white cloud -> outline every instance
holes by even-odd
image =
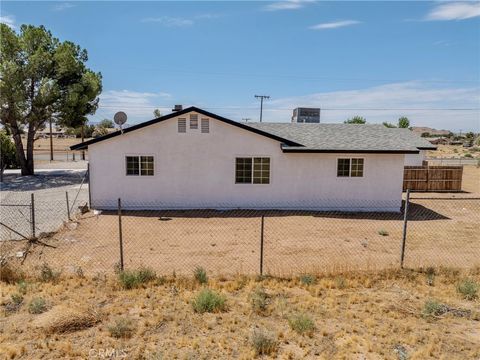
[[[326,23],[322,23],[308,27],[313,30],[317,30],[332,29],[349,26],[358,24],[362,23],[360,21],[352,20],[342,20],[344,21],[339,21]]]
[[[312,0],[288,0],[284,1],[274,2],[269,4],[264,7],[264,10],[268,11],[289,10],[293,10],[301,8],[305,6],[305,4],[313,2]]]
[[[138,92],[126,90],[111,90],[103,92],[100,96],[99,109],[98,116],[102,117],[106,116],[112,118],[117,111],[123,111],[127,113],[129,119],[129,123],[133,123],[148,120],[153,118],[153,110],[157,108],[161,109],[162,113],[170,112],[171,106],[167,107],[162,107],[160,103],[164,103],[167,98],[170,102],[171,95],[169,93],[161,92],[156,93],[146,92]]]
[[[350,117],[357,115],[365,116],[369,123],[396,122],[399,117],[404,115],[408,117],[414,126],[428,126],[456,130],[460,129],[480,131],[480,110],[463,111],[449,110],[427,110],[431,109],[448,109],[469,108],[478,109],[480,101],[480,87],[449,87],[445,88],[433,87],[429,84],[418,81],[411,82],[395,83],[354,90],[337,91],[316,93],[308,95],[276,99],[272,98],[264,104],[264,117],[266,121],[286,122],[290,121],[293,109],[297,107],[322,107],[322,122],[341,122]],[[231,111],[230,115],[238,119],[249,117],[253,119],[258,119],[258,110],[239,111],[237,116]]]
[[[426,20],[460,20],[472,18],[480,16],[480,2],[474,1],[476,2],[458,2],[441,4],[436,7],[426,16]]]
[[[0,16],[0,23],[3,23],[10,27],[10,28],[15,29],[16,29],[16,24],[15,17],[12,15],[3,15],[5,16]]]
[[[74,7],[77,6],[71,3],[66,2],[64,3],[60,3],[53,6],[52,9],[54,11],[59,11],[57,12],[63,11]]]
[[[146,22],[151,22],[158,23],[166,27],[188,27],[194,25],[194,20],[185,18],[173,17],[166,16],[162,16],[160,17],[151,17],[142,19],[141,22],[148,23]]]

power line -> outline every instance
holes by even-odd
[[[264,95],[254,95],[255,98],[260,99],[261,103],[260,112],[260,122],[262,122],[263,108],[263,100],[266,99],[270,99],[270,96]]]

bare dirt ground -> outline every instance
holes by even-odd
[[[480,283],[479,269],[466,273],[444,268],[435,274],[405,270],[376,273],[352,273],[311,279],[313,284],[306,284],[297,278],[289,279],[266,278],[262,280],[239,276],[229,279],[210,279],[206,285],[199,285],[190,277],[158,278],[133,290],[123,290],[114,276],[98,276],[93,278],[71,275],[45,283],[37,279],[38,273],[32,273],[21,285],[0,283],[0,359],[250,359],[255,358],[296,359],[407,359],[415,360],[432,359],[478,359],[480,355],[480,308],[478,300],[466,300],[456,289],[458,283],[466,278]],[[191,305],[202,287],[207,287],[225,297],[225,310],[214,313],[196,313]],[[257,356],[253,343],[255,331],[265,333],[270,340],[269,355]],[[288,324],[299,313],[312,320],[310,331],[304,334],[297,332]],[[433,298],[446,311],[427,316],[426,303]],[[252,300],[259,289],[263,289],[267,296],[264,308],[255,305]],[[39,299],[46,301],[42,309],[31,305]],[[114,325],[121,318],[125,326]]]
[[[202,266],[214,274],[257,274],[260,266],[261,216],[265,214],[264,227],[264,272],[274,275],[291,275],[306,272],[322,273],[349,270],[371,270],[399,267],[403,224],[403,215],[382,213],[350,214],[315,212],[303,212],[205,211],[158,211],[124,212],[122,219],[124,261],[126,269],[146,265],[163,274],[188,274],[197,266]],[[450,266],[467,268],[480,265],[480,201],[477,187],[480,169],[466,166],[465,177],[465,193],[446,194],[426,193],[413,193],[410,206],[404,265],[408,267],[433,266]],[[71,271],[79,267],[86,273],[111,272],[120,260],[118,215],[114,212],[105,212],[97,216],[89,212],[52,237],[43,240],[56,248],[34,246],[25,263],[28,267],[45,263]],[[21,251],[22,244],[16,243],[3,245],[3,252]]]
[[[474,159],[480,159],[480,147],[475,147],[466,148],[461,145],[437,145],[437,150],[433,151],[428,151],[428,157],[443,158],[447,159],[452,158],[466,158],[470,157]]]

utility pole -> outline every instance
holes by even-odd
[[[52,118],[50,118],[49,121],[49,126],[50,136],[49,134],[50,142],[50,161],[52,161],[54,160],[53,153],[53,145],[52,128]]]
[[[252,119],[250,118],[242,118],[242,122],[243,121],[247,122]]]
[[[269,99],[270,97],[271,96],[263,95],[254,95],[256,99],[260,98],[261,103],[260,114],[260,122],[262,122],[263,108],[263,100],[265,99]]]

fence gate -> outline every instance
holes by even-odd
[[[462,187],[463,166],[405,166],[404,169],[403,192],[409,189],[413,191],[437,192],[442,191],[461,191]]]

